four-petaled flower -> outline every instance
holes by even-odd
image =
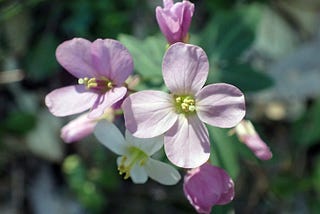
[[[94,133],[97,139],[104,145],[113,152],[122,156],[117,159],[118,169],[120,174],[124,174],[124,178],[126,179],[130,177],[134,183],[145,183],[149,177],[158,182],[165,185],[174,185],[181,179],[179,172],[175,168],[170,165],[149,157],[162,148],[163,144],[163,136],[147,139],[141,139],[133,137],[127,130],[125,139],[118,128],[113,124],[107,121],[100,121],[96,127]]]
[[[184,178],[183,189],[185,195],[191,204],[196,210],[199,213],[210,213],[212,206],[217,205],[223,205],[228,203],[233,200],[234,196],[234,184],[232,180],[226,172],[222,169],[218,167],[206,163],[201,166],[188,171]]]
[[[246,145],[255,155],[257,157],[262,160],[268,160],[272,158],[272,153],[269,148],[266,144],[260,137],[256,131],[251,121],[247,120],[243,120],[235,127],[235,131],[240,141]]]
[[[164,134],[164,149],[169,160],[177,166],[187,168],[194,168],[200,166],[208,160],[210,153],[210,146],[207,128],[203,122],[207,123],[214,126],[225,128],[233,127],[241,121],[245,114],[245,105],[244,96],[240,90],[234,86],[222,83],[216,84],[211,84],[204,87],[209,71],[209,65],[207,57],[205,53],[200,47],[183,43],[175,43],[169,47],[164,57],[163,62],[162,69],[164,81],[171,93],[170,94],[160,91],[148,90],[139,92],[132,94],[125,99],[122,106],[124,113],[125,121],[127,129],[136,137],[147,138],[153,137]]]
[[[89,117],[94,118],[101,116],[106,108],[111,106],[124,97],[127,91],[123,84],[128,77],[132,73],[133,67],[133,61],[131,56],[127,49],[122,44],[115,40],[109,39],[98,39],[93,42],[80,38],[75,38],[59,45],[56,51],[56,57],[59,63],[69,72],[74,76],[78,78],[78,84],[57,89],[48,94],[44,100],[51,113],[57,116],[66,116],[83,112],[90,109]]]
[[[189,35],[188,33],[192,18],[194,11],[194,4],[188,1],[184,0],[183,2],[173,3],[173,0],[163,0],[164,8],[158,6],[156,9],[156,18],[159,25],[160,29],[166,38],[169,44],[173,44],[177,42],[183,42],[187,43],[189,39]]]

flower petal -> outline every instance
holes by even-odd
[[[210,154],[210,146],[208,133],[207,129],[203,123],[199,119],[196,115],[187,117],[181,114],[179,118],[172,128],[167,131],[164,136],[164,146],[165,152],[169,160],[174,164],[180,167],[187,168],[194,168],[199,166],[206,162],[209,158]]]
[[[229,128],[235,126],[242,120],[245,115],[245,101],[243,93],[239,89],[232,85],[223,83],[219,83],[217,84],[211,84],[203,88],[196,96],[196,107],[197,113],[200,119],[205,122],[213,126],[224,128]]]
[[[127,91],[126,87],[118,87],[114,88],[104,94],[100,94],[98,98],[90,110],[89,117],[90,118],[97,118],[101,116],[104,112],[106,108],[110,107],[114,104],[116,103],[124,97]]]
[[[89,135],[92,134],[97,123],[97,121],[88,118],[88,114],[86,113],[81,115],[75,119],[71,121],[62,128],[61,131],[60,135],[63,140],[67,143],[69,143],[80,140]]]
[[[95,137],[105,146],[110,150],[115,153],[119,155],[122,155],[126,153],[127,149],[127,144],[122,134],[118,128],[112,123],[106,120],[101,120],[103,121],[99,121],[95,128],[94,133]]]
[[[145,152],[148,156],[150,156],[161,149],[163,145],[163,135],[158,136],[153,138],[137,138],[132,135],[127,129],[126,132],[125,137],[126,135],[126,141],[133,146],[138,148]]]
[[[85,89],[83,85],[76,85],[72,86],[69,86],[53,90],[53,91],[46,95],[45,99],[45,103],[51,113],[56,116],[66,116],[74,114],[80,113],[92,107],[97,100],[98,94],[89,91]]]
[[[175,43],[169,47],[164,57],[162,67],[164,81],[167,86],[172,93],[178,95],[194,95],[202,88],[206,81],[208,75],[209,65],[207,57],[204,51],[198,46],[181,43]]]
[[[219,204],[220,205],[228,203],[233,200],[234,194],[234,185],[232,180],[226,172],[222,169],[218,167],[206,163],[201,166],[197,168],[188,171],[184,178],[184,182],[183,187],[184,192],[189,201],[199,213],[210,213],[212,206]]]
[[[179,173],[174,167],[170,165],[157,160],[155,160],[151,158],[150,157],[144,166],[144,167],[149,177],[163,185],[173,185],[177,184],[181,177]]]
[[[137,184],[141,184],[145,183],[148,179],[148,176],[144,168],[137,164],[136,164],[131,168],[130,172],[130,176],[133,182],[133,183]]]
[[[91,46],[91,42],[85,39],[79,38],[74,38],[74,39],[66,41],[59,45],[56,50],[56,57],[58,61],[67,71],[73,75],[78,78],[85,77],[93,77],[97,76],[95,70],[95,69],[92,65]]]
[[[133,60],[128,50],[119,42],[115,40],[111,39],[96,39],[92,44],[92,58],[93,64],[96,70],[101,76],[109,78],[116,86],[121,86],[128,77],[133,71]]]
[[[161,135],[169,129],[174,124],[177,119],[178,115],[173,111],[172,97],[168,94],[164,92],[158,91],[147,90],[132,94],[124,100],[122,107],[123,108],[126,127],[135,137],[145,138],[149,138]]]

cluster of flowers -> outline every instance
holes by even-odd
[[[56,51],[56,57],[59,63],[69,72],[78,79],[78,84],[57,89],[48,94],[45,99],[46,104],[52,114],[56,116],[66,116],[85,112],[62,128],[61,137],[67,142],[78,141],[93,132],[99,141],[113,152],[120,156],[117,160],[118,169],[125,179],[130,177],[134,183],[145,183],[149,177],[164,185],[175,185],[181,178],[180,173],[171,165],[152,158],[151,156],[163,147],[166,155],[170,162],[176,166],[187,169],[184,179],[183,189],[187,198],[199,213],[209,213],[213,205],[230,203],[234,196],[234,183],[228,174],[222,169],[209,163],[210,145],[208,131],[204,123],[214,126],[224,128],[235,127],[240,140],[248,145],[260,159],[271,159],[271,152],[255,131],[251,123],[242,119],[245,115],[245,102],[243,93],[233,85],[221,83],[205,85],[209,70],[208,58],[202,48],[187,43],[189,39],[188,33],[195,6],[189,1],[175,3],[171,0],[164,0],[164,8],[156,7],[156,17],[161,30],[168,42],[169,46],[163,58],[162,71],[164,82],[170,93],[153,90],[135,92],[131,90],[138,82],[131,76],[133,69],[133,60],[129,52],[120,42],[110,39],[98,39],[93,42],[80,38],[75,38],[59,45]],[[114,117],[123,114],[125,121],[125,138],[113,123]]]

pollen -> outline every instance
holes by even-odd
[[[78,80],[78,84],[83,85],[85,85],[86,89],[89,90],[93,90],[103,92],[105,92],[113,88],[113,83],[108,79],[104,77],[98,78],[92,77],[94,78],[83,77],[85,78],[79,78]]]
[[[194,113],[196,110],[195,104],[195,100],[192,96],[186,95],[179,96],[175,95],[174,96],[174,100],[177,113],[182,113],[187,114]]]

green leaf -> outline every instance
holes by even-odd
[[[313,105],[308,112],[302,116],[302,118],[294,123],[292,131],[294,142],[297,144],[305,146],[310,146],[318,143],[320,139],[320,99],[318,99]]]
[[[132,36],[122,34],[119,37],[120,42],[126,46],[133,57],[136,71],[141,75],[143,79],[147,81],[151,79],[154,81],[158,81],[162,82],[162,59],[164,54],[166,50],[166,42],[162,36],[153,36],[149,37],[144,40],[139,40]]]
[[[234,63],[232,64],[231,64],[221,71],[220,76],[220,81],[227,83],[232,84],[238,87],[244,92],[250,92],[265,89],[272,86],[273,85],[273,81],[270,77],[263,73],[255,70],[248,64],[244,64]]]
[[[57,40],[56,39],[53,35],[49,34],[48,35],[44,35],[38,42],[33,49],[30,50],[29,54],[28,54],[25,62],[27,67],[27,71],[30,78],[34,80],[39,81],[44,80],[44,79],[49,77],[55,73],[58,69],[58,64],[55,57],[55,51],[58,44]]]
[[[238,176],[240,169],[238,158],[238,153],[237,153],[235,145],[237,142],[234,137],[230,136],[227,129],[222,129],[210,126],[208,126],[209,134],[211,142],[211,153],[210,157],[211,161],[214,165],[218,165],[226,170],[232,178],[236,178]]]
[[[238,59],[244,51],[248,49],[254,40],[255,36],[255,28],[260,18],[261,8],[256,5],[252,5],[240,7],[234,11],[219,11],[208,24],[204,31],[201,34],[202,42],[201,40],[201,45],[206,51],[210,59],[212,57],[219,60],[231,60]]]
[[[36,123],[36,119],[35,115],[31,114],[27,112],[22,112],[19,111],[15,112],[11,112],[6,119],[4,125],[6,130],[7,130],[16,134],[25,134],[29,131],[35,127]]]

